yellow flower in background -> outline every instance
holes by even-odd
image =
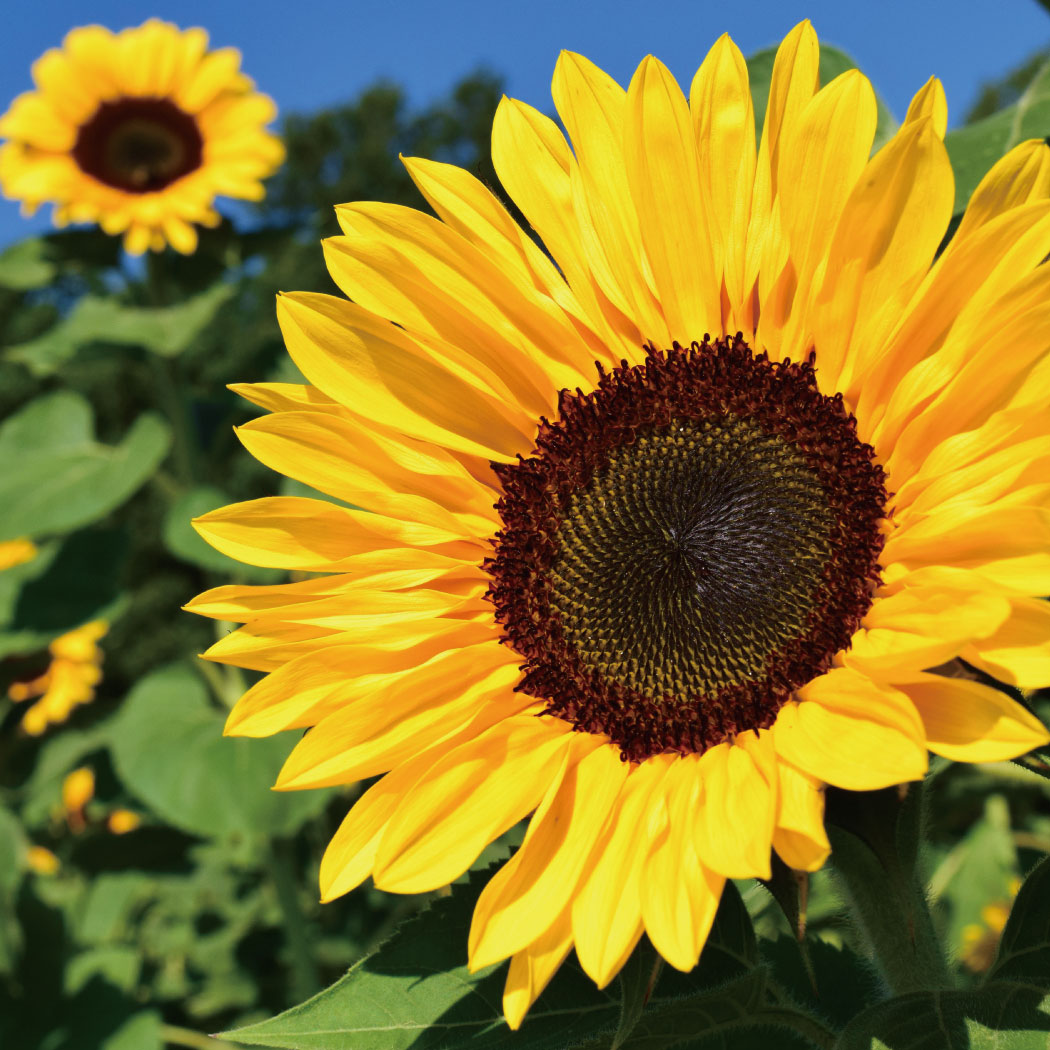
[[[0,571],[9,569],[32,560],[38,552],[36,545],[27,538],[0,542]]]
[[[107,828],[111,833],[119,835],[130,833],[138,828],[142,823],[140,815],[126,809],[116,809],[107,816]]]
[[[975,973],[983,973],[988,971],[995,960],[1001,938],[1010,915],[1013,901],[1021,887],[1021,880],[1014,876],[1009,885],[1009,899],[992,901],[981,909],[981,922],[966,925],[962,931],[962,942],[960,950],[960,958],[966,968]]]
[[[63,781],[61,793],[63,815],[72,831],[76,833],[83,830],[86,824],[84,809],[94,796],[95,788],[95,774],[89,767],[81,767],[67,774]]]
[[[47,876],[54,875],[60,867],[60,862],[54,853],[44,847],[34,845],[29,847],[26,853],[26,863],[29,869],[37,874]]]
[[[563,54],[554,73],[554,100],[572,146],[547,116],[507,99],[494,118],[493,160],[503,186],[544,243],[542,251],[481,182],[454,166],[410,158],[406,166],[438,217],[395,205],[362,202],[337,209],[344,234],[324,243],[329,270],[349,300],[309,292],[282,296],[277,309],[289,351],[309,385],[262,383],[238,389],[272,413],[239,429],[245,447],[267,465],[365,511],[310,498],[276,497],[225,507],[196,520],[200,533],[222,552],[250,563],[323,575],[285,585],[218,587],[191,602],[193,611],[245,625],[215,644],[206,657],[267,673],[234,707],[226,731],[251,737],[311,727],[291,752],[276,786],[299,790],[385,775],[356,802],[322,859],[321,894],[331,900],[372,877],[381,890],[417,894],[451,883],[498,836],[532,813],[523,845],[480,895],[468,946],[472,969],[511,957],[503,1009],[515,1028],[570,950],[600,987],[616,975],[643,933],[675,968],[696,964],[727,879],[769,875],[771,849],[796,870],[819,869],[830,852],[823,824],[824,785],[867,791],[923,777],[929,751],[960,761],[1005,760],[1049,739],[1040,722],[996,688],[929,670],[959,658],[1025,690],[1050,681],[1050,520],[1050,419],[1044,409],[1050,366],[1050,149],[1038,140],[1017,147],[979,185],[949,247],[935,259],[954,207],[943,90],[933,79],[916,95],[901,129],[872,157],[877,103],[867,79],[852,70],[819,88],[817,36],[804,22],[780,45],[758,148],[745,61],[728,36],[714,44],[687,99],[658,60],[643,61],[626,92],[580,55]]]
[[[154,19],[117,33],[96,25],[75,28],[66,36],[62,48],[49,50],[32,66],[36,90],[19,96],[0,119],[0,136],[8,140],[0,149],[0,188],[8,198],[20,199],[30,215],[43,202],[54,202],[56,223],[98,223],[108,234],[123,234],[125,247],[132,255],[170,245],[181,253],[193,253],[198,241],[194,224],[215,225],[220,219],[213,206],[217,195],[253,200],[264,197],[261,180],[273,172],[285,156],[281,142],[264,128],[277,114],[272,100],[254,90],[253,81],[240,71],[240,53],[231,47],[208,52],[208,34],[201,28],[184,29]]]
[[[43,675],[28,682],[16,682],[9,687],[8,696],[17,703],[40,697],[25,713],[22,724],[26,732],[34,736],[42,734],[50,724],[64,722],[76,706],[89,702],[94,698],[95,688],[102,678],[101,666],[103,655],[97,643],[107,633],[108,625],[105,621],[92,621],[56,639],[49,645],[50,665]]]

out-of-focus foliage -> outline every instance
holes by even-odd
[[[13,1050],[154,1050],[277,1013],[334,980],[420,903],[366,891],[321,909],[317,901],[317,864],[354,792],[273,793],[269,790],[291,741],[222,737],[224,713],[252,676],[196,659],[226,628],[177,611],[184,602],[210,585],[276,578],[278,574],[236,564],[203,544],[188,519],[226,502],[274,493],[275,477],[242,452],[232,428],[258,413],[226,388],[228,382],[292,378],[273,314],[279,289],[330,289],[317,239],[335,230],[333,203],[362,197],[425,207],[398,159],[399,153],[435,156],[461,163],[492,184],[487,135],[502,90],[497,78],[480,73],[459,83],[447,99],[413,112],[396,86],[379,85],[345,106],[285,122],[290,159],[258,206],[239,206],[233,219],[203,233],[197,254],[131,261],[121,255],[119,242],[94,229],[57,232],[23,242],[0,254],[0,551],[18,555],[0,577],[0,1045]],[[52,664],[48,644],[82,623],[108,622],[98,696],[35,737],[22,726],[29,703],[10,699],[9,686],[40,679]],[[74,812],[63,804],[63,783],[72,770],[93,772],[92,796]]]
[[[202,234],[198,252],[129,264],[116,241],[95,230],[67,231],[29,240],[0,254],[0,540],[19,545],[0,577],[0,1045],[18,1050],[158,1050],[163,1044],[220,1048],[201,1033],[225,1029],[227,1044],[314,1048],[489,1047],[704,1047],[751,1050],[771,1045],[767,1025],[785,1024],[774,1045],[790,1050],[814,1046],[849,1050],[1046,1045],[1050,956],[1050,807],[1043,759],[978,768],[940,764],[928,782],[925,851],[905,857],[899,877],[926,884],[958,990],[891,997],[867,959],[863,933],[843,920],[843,887],[825,870],[801,884],[787,870],[727,892],[700,965],[693,974],[659,973],[645,945],[604,992],[568,963],[513,1037],[498,1018],[502,972],[466,972],[466,930],[482,876],[479,869],[432,899],[389,897],[367,887],[323,907],[317,904],[317,866],[325,846],[358,790],[277,794],[267,790],[293,740],[223,739],[223,717],[253,676],[195,659],[229,628],[175,611],[210,585],[278,579],[278,573],[237,564],[203,544],[188,518],[225,503],[274,493],[275,476],[242,451],[232,429],[257,413],[225,387],[236,381],[295,380],[272,311],[277,290],[333,291],[317,241],[338,231],[332,205],[365,198],[424,207],[397,154],[425,156],[465,166],[498,192],[487,149],[500,82],[481,73],[458,84],[447,99],[414,113],[393,85],[378,85],[348,105],[285,121],[288,164],[270,181],[267,199]],[[1043,63],[1033,63],[985,94],[968,125],[947,136],[963,202],[982,173],[1021,136],[1050,134],[1050,83]],[[48,673],[53,640],[93,621],[109,623],[97,697],[36,737],[23,728],[25,709],[7,690]],[[829,820],[883,863],[845,802],[830,799]],[[763,103],[772,57],[764,52],[750,60],[757,105]],[[899,828],[908,807],[891,791],[871,798]],[[825,79],[853,65],[841,51],[823,49]],[[505,857],[520,828],[482,854],[477,869]],[[880,142],[897,124],[880,102]]]

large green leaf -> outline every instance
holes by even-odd
[[[835,1050],[1045,1050],[1050,1043],[1050,999],[1031,987],[997,982],[975,991],[918,992],[891,999],[860,1014],[846,1027],[835,1044]]]
[[[233,285],[220,282],[181,303],[166,307],[150,308],[126,306],[111,298],[85,296],[79,300],[69,315],[37,338],[6,348],[4,354],[11,360],[24,364],[38,376],[50,375],[73,356],[79,349],[93,343],[139,346],[166,358],[178,355],[193,343],[213,320],[221,307],[234,293]]]
[[[473,906],[488,872],[473,872],[466,883],[453,885],[451,895],[434,901],[428,910],[403,925],[379,951],[356,964],[343,979],[310,1000],[274,1018],[224,1034],[224,1038],[242,1045],[318,1050],[432,1050],[518,1048],[555,1050],[577,1045],[592,1050],[666,1050],[704,1037],[704,1046],[734,1048],[741,1033],[784,1026],[797,1032],[812,1030],[811,1019],[795,1011],[766,1003],[764,969],[756,967],[757,945],[736,887],[728,886],[698,968],[688,975],[665,968],[642,1012],[633,1008],[633,990],[628,987],[627,1010],[621,1013],[621,982],[648,984],[654,956],[643,942],[639,964],[629,963],[618,981],[603,990],[597,989],[571,956],[530,1010],[519,1033],[509,1031],[500,1013],[505,968],[492,966],[472,975],[466,967],[466,947]],[[785,1036],[784,1047],[800,1046],[795,1036]]]
[[[270,789],[293,741],[286,737],[239,739],[222,737],[223,713],[211,704],[199,676],[188,666],[176,665],[157,671],[139,682],[128,696],[110,730],[111,749],[118,774],[127,788],[167,822],[192,834],[208,836],[235,833],[275,836],[291,833],[323,808],[330,796],[328,791],[274,792]]]
[[[1016,103],[974,123],[950,131],[944,138],[955,174],[956,186],[955,212],[962,211],[980,180],[1000,158],[1018,143],[1031,138],[1043,138],[1050,135],[1050,59],[1037,71]]]
[[[167,453],[171,438],[169,427],[159,416],[149,412],[141,414],[118,446],[99,445],[92,437],[90,407],[77,394],[58,392],[39,398],[0,426],[0,460],[6,465],[0,477],[0,540],[56,534],[96,521],[121,504],[153,474]]]
[[[1005,980],[1032,985],[1050,992],[1050,858],[1045,858],[1031,873],[1022,885],[1001,938],[997,958],[989,974],[991,980]]]
[[[771,47],[759,51],[747,58],[747,64],[754,108],[757,132],[761,132],[767,106],[773,67],[777,48]],[[857,68],[857,64],[848,54],[833,46],[820,44],[820,81],[823,86],[849,69]],[[883,144],[897,131],[898,123],[881,97],[876,93],[878,123],[873,148],[877,150]]]
[[[45,286],[53,280],[56,270],[55,265],[48,259],[47,242],[38,238],[33,238],[15,244],[0,253],[0,286],[18,291],[29,290]]]

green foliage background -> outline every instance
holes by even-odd
[[[346,106],[284,122],[289,162],[271,181],[266,199],[202,235],[197,254],[135,263],[120,254],[119,242],[93,229],[56,232],[0,254],[0,541],[29,535],[41,549],[35,560],[0,573],[0,1037],[4,1050],[159,1050],[160,1046],[221,1047],[204,1033],[226,1029],[236,1044],[315,1048],[589,1047],[890,1047],[894,1050],[1047,1046],[1050,975],[1050,867],[1050,809],[1044,763],[935,767],[927,793],[927,845],[902,876],[924,885],[951,959],[953,989],[892,996],[865,957],[865,937],[842,917],[847,888],[826,871],[812,878],[805,903],[789,875],[729,890],[699,969],[689,976],[660,970],[643,947],[614,984],[601,993],[569,962],[513,1038],[498,1018],[503,967],[469,976],[464,965],[469,914],[487,866],[507,856],[520,830],[486,850],[471,874],[436,899],[390,897],[368,887],[322,908],[317,902],[317,868],[326,843],[359,790],[275,794],[268,791],[292,739],[234,740],[220,736],[225,713],[253,676],[195,660],[217,637],[214,623],[176,612],[193,595],[217,583],[274,581],[278,573],[239,565],[206,547],[187,525],[190,516],[231,501],[302,489],[259,466],[238,444],[232,428],[257,414],[226,383],[297,378],[283,350],[272,307],[278,289],[334,291],[317,240],[336,231],[332,204],[368,198],[426,207],[397,159],[400,153],[457,162],[498,190],[488,156],[489,130],[502,87],[497,77],[476,73],[422,112],[410,112],[396,85],[377,85]],[[948,136],[962,207],[982,173],[1018,139],[1050,133],[1050,65],[1040,56],[982,94],[969,124]],[[50,640],[96,617],[111,621],[98,699],[37,739],[19,731],[24,706],[6,700],[6,687],[44,670]],[[82,829],[72,827],[60,804],[63,778],[80,765],[94,769],[98,784]],[[829,799],[829,816],[843,815],[836,849],[866,849],[849,801]],[[1034,867],[995,956],[998,931],[986,907],[1008,907],[1019,880]],[[30,870],[26,852],[33,843],[53,850],[61,866],[50,876]],[[750,61],[757,102],[763,105],[773,54],[765,51]],[[140,814],[141,827],[116,836],[104,821],[118,807]],[[874,799],[901,827],[907,811],[892,792]],[[825,49],[825,79],[852,64],[841,52]],[[883,105],[879,142],[897,126]],[[982,953],[959,953],[983,936]]]

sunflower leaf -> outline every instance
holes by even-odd
[[[4,353],[8,359],[23,364],[39,377],[50,375],[76,354],[81,348],[93,343],[140,346],[161,357],[174,357],[186,350],[212,322],[220,308],[235,293],[232,285],[221,282],[180,303],[162,308],[147,308],[124,305],[111,298],[84,296],[76,304],[70,314],[41,335],[29,341],[5,348]]]
[[[466,948],[474,903],[490,871],[473,871],[465,882],[453,885],[449,896],[436,899],[427,910],[407,922],[375,953],[359,961],[341,980],[311,999],[271,1019],[223,1034],[223,1038],[242,1045],[318,1050],[406,1050],[451,1050],[466,1046],[476,1050],[518,1047],[529,1050],[562,1050],[570,1046],[609,1048],[615,1041],[626,1050],[667,1048],[721,1027],[743,1030],[764,997],[765,970],[753,967],[759,958],[750,919],[735,887],[729,882],[698,968],[688,975],[665,969],[643,1011],[632,1011],[630,1033],[622,1032],[622,980],[600,991],[570,955],[530,1010],[519,1033],[512,1033],[503,1021],[501,1003],[506,967],[492,966],[471,975],[466,965]]]
[[[6,465],[0,481],[0,541],[61,533],[97,520],[121,504],[152,475],[167,454],[171,438],[169,427],[158,415],[147,412],[138,417],[119,446],[99,445],[91,436],[91,412],[86,402],[77,395],[62,391],[38,398],[0,426],[0,456]]]
[[[0,286],[17,291],[30,290],[48,285],[55,277],[56,267],[48,258],[47,243],[41,238],[32,238],[15,244],[0,253]]]
[[[989,974],[989,980],[998,982],[1004,980],[1028,984],[1050,992],[1050,858],[1045,858],[1029,875],[1021,887],[1002,935],[996,960]]]
[[[251,832],[277,836],[295,831],[304,821],[324,808],[331,795],[325,791],[274,793],[270,789],[292,742],[278,737],[259,740],[222,737],[223,713],[210,703],[201,678],[185,665],[174,665],[150,674],[135,685],[111,726],[110,747],[119,776],[126,787],[169,823],[190,833],[207,836]]]
[[[1050,1028],[1050,997],[1028,986],[997,981],[974,991],[940,991],[911,993],[888,1000],[861,1013],[842,1031],[833,1050],[1003,1050],[1046,1050]]]

